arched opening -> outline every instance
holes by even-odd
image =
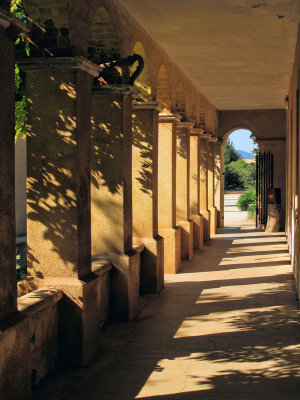
[[[159,70],[157,81],[157,100],[162,103],[164,104],[165,110],[170,112],[172,107],[171,101],[170,86],[168,74],[166,67],[162,64]]]
[[[141,73],[138,77],[135,82],[135,86],[136,86],[140,93],[140,98],[141,96],[142,100],[147,101],[152,100],[152,95],[151,80],[148,63],[146,54],[145,50],[143,46],[140,42],[137,42],[134,47],[133,52],[134,54],[138,54],[139,55],[143,58],[144,62],[144,67]],[[133,74],[136,69],[136,63],[134,63],[130,69],[131,76]]]
[[[94,16],[92,24],[90,28],[90,34],[88,44],[88,58],[95,63],[98,64],[106,63],[114,60],[120,57],[119,51],[119,47],[118,38],[115,30],[110,16],[106,9],[102,7],[99,7],[96,12]]]
[[[257,170],[256,163],[258,151],[255,137],[251,131],[246,129],[237,129],[228,132],[224,138],[224,227],[235,227],[245,225],[253,225],[256,223],[257,205]]]

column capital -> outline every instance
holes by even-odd
[[[218,138],[213,136],[207,140],[210,142],[217,143],[218,142]]]
[[[25,71],[38,71],[47,69],[52,70],[63,69],[80,70],[88,73],[93,77],[97,77],[102,68],[84,57],[78,57],[58,57],[40,58],[36,58],[28,57],[17,60],[19,67]]]
[[[179,122],[177,126],[177,129],[182,130],[187,129],[189,130],[193,128],[194,127],[194,123],[190,122]]]
[[[133,110],[151,110],[160,112],[164,109],[164,105],[161,103],[157,101],[140,102],[136,101],[138,102],[134,102],[132,106]]]
[[[24,23],[7,11],[0,8],[0,25],[3,29],[9,33],[9,36],[12,36],[12,39],[20,33],[29,33],[30,29],[29,30],[29,26]]]
[[[131,95],[135,100],[138,96],[138,92],[137,90],[134,86],[123,84],[119,84],[117,85],[103,85],[92,89],[92,95],[95,96],[99,95],[98,96],[111,94],[120,95]]]
[[[170,123],[175,122],[179,123],[181,121],[182,117],[181,115],[174,113],[160,113],[159,116],[159,122],[162,123]]]
[[[203,133],[199,135],[199,139],[206,140],[207,140],[211,139],[212,135],[208,133]]]
[[[192,136],[196,136],[203,135],[204,133],[204,129],[202,128],[192,128],[190,131],[190,135]]]

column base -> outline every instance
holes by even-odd
[[[134,250],[132,250],[126,254],[113,254],[109,256],[109,258],[113,266],[111,273],[111,311],[110,315],[113,320],[124,321],[129,321],[135,318],[138,313],[139,309],[140,280],[141,253]]]
[[[193,221],[193,249],[196,250],[201,250],[203,247],[203,216],[199,214],[197,215],[192,215],[191,217]]]
[[[105,262],[100,269],[99,267],[89,274],[80,280],[76,278],[66,278],[56,277],[43,279],[43,285],[49,287],[54,287],[63,291],[64,295],[59,304],[58,339],[58,352],[61,365],[84,366],[89,365],[96,357],[99,350],[99,339],[103,325],[108,316],[107,310],[109,299],[109,271],[111,267],[110,263]]]
[[[29,400],[31,397],[31,356],[30,358],[31,348],[30,326],[29,319],[25,315],[19,312],[16,312],[0,320],[0,378],[0,398],[7,400]]]
[[[164,241],[164,274],[174,274],[178,273],[180,269],[181,255],[181,230],[179,226],[174,228],[159,228],[159,234],[163,237]]]
[[[142,238],[141,241],[144,245],[144,249],[141,254],[141,268],[140,285],[140,289],[141,293],[159,293],[163,289],[164,285],[164,240],[162,236],[158,236],[154,238]]]
[[[209,207],[210,217],[210,234],[215,235],[217,231],[217,208],[213,206],[214,207]]]
[[[193,222],[192,220],[189,220],[185,221],[181,221],[177,224],[181,227],[181,259],[186,260],[191,260],[193,256]]]
[[[200,212],[203,217],[203,240],[204,242],[208,242],[210,239],[210,211],[208,210],[201,210]]]

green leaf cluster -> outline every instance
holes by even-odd
[[[248,211],[248,215],[250,219],[251,219],[255,218],[256,212],[256,191],[257,190],[253,189],[245,193],[240,196],[237,203],[237,207],[242,211]]]
[[[19,68],[17,64],[15,64],[15,142],[19,136],[26,137],[26,97],[24,91],[23,92],[24,83],[21,76]],[[13,15],[19,19],[26,23],[26,16],[22,4],[22,0],[11,0],[11,6],[10,10]],[[14,44],[17,46],[24,45],[27,56],[29,56],[29,43],[27,39],[24,35],[19,36]]]

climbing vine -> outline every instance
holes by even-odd
[[[15,64],[15,142],[19,136],[25,137],[26,133],[26,97],[23,89],[24,85],[23,79],[21,75],[20,70],[17,64]],[[13,15],[25,23],[27,23],[26,16],[22,4],[22,0],[12,0],[10,10]],[[29,56],[29,44],[28,39],[25,35],[21,34],[18,38],[15,43],[16,47],[23,45],[25,49],[27,55]]]

